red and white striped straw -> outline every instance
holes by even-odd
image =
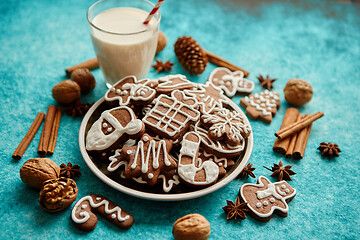
[[[155,6],[149,14],[143,23],[144,24],[148,24],[153,16],[158,10],[162,4],[165,0],[158,0],[158,1]]]

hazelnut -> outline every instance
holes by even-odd
[[[292,79],[287,82],[287,83],[284,89],[285,100],[290,104],[297,106],[301,106],[305,104],[311,100],[313,94],[313,90],[311,85],[307,82],[303,80],[299,79]]]
[[[69,80],[65,80],[53,86],[52,92],[53,98],[59,103],[64,104],[68,104],[80,99],[81,92],[80,87],[76,82]]]
[[[71,74],[71,79],[77,83],[80,87],[82,93],[88,93],[92,91],[95,87],[96,86],[96,82],[94,77],[90,70],[86,68],[75,69]]]
[[[59,177],[60,171],[60,169],[58,165],[51,160],[47,158],[33,158],[35,159],[30,159],[24,163],[22,167],[20,169],[20,176],[22,181],[32,187],[41,189],[43,182],[51,179],[55,179]]]
[[[210,228],[210,224],[207,220],[206,218],[199,214],[189,214],[182,217],[175,221],[172,232],[176,240],[186,240],[190,239],[205,240],[209,237],[211,232]]]
[[[78,191],[75,181],[69,178],[61,177],[61,178],[49,180],[44,182],[42,188],[40,192],[39,202],[41,207],[45,210],[51,212],[56,212],[64,209],[68,207],[75,201],[77,197]]]
[[[157,44],[156,55],[164,49],[167,43],[167,39],[165,35],[162,31],[159,31],[158,36],[158,40]]]

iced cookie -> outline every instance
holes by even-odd
[[[84,197],[79,200],[74,206],[71,213],[71,218],[76,227],[84,231],[88,232],[94,230],[97,224],[97,218],[95,213],[101,216],[113,224],[122,229],[129,229],[132,225],[134,220],[131,214],[122,209],[114,203],[104,197],[100,195],[93,194]]]
[[[156,88],[157,94],[158,95],[162,94],[169,95],[172,93],[170,92],[177,90],[192,89],[194,88],[194,84],[187,79],[184,75],[178,74],[176,75],[169,75],[164,77],[160,77],[158,80],[159,83]]]
[[[286,217],[288,214],[289,208],[287,203],[291,201],[296,194],[296,190],[291,187],[286,181],[282,181],[274,183],[271,183],[265,176],[260,176],[257,181],[257,184],[247,183],[241,186],[240,191],[240,195],[243,201],[246,202],[251,214],[256,220],[261,221],[269,221],[275,213],[282,217]]]
[[[226,173],[227,171],[226,169],[233,166],[236,163],[231,159],[230,159],[223,157],[218,157],[212,154],[206,152],[205,150],[201,149],[200,149],[198,158],[199,162],[209,161],[213,161],[219,168],[219,178],[223,177]]]
[[[253,91],[254,87],[254,83],[245,78],[243,72],[239,71],[237,71],[233,72],[226,68],[221,67],[214,69],[210,76],[208,80],[210,82],[224,91],[227,96],[231,98],[235,96],[236,93],[243,94],[249,94]]]
[[[259,119],[266,123],[271,123],[272,117],[276,115],[277,110],[280,105],[280,98],[278,93],[269,90],[265,90],[265,91],[251,95],[245,97],[240,100],[240,104],[246,111],[246,115],[250,117],[251,119],[255,120]]]

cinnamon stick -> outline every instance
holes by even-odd
[[[59,127],[60,126],[61,114],[61,107],[57,108],[53,124],[50,137],[50,141],[47,150],[47,155],[51,155],[54,153],[57,139]]]
[[[308,140],[311,130],[311,125],[312,127],[311,123],[308,127],[304,128],[299,132],[296,144],[292,155],[293,159],[298,160],[302,159],[304,155]]]
[[[33,138],[37,132],[42,123],[45,116],[45,114],[43,113],[38,113],[32,124],[23,139],[18,146],[12,156],[12,158],[16,160],[20,160],[25,152],[27,148],[31,142]]]
[[[282,124],[280,128],[280,130],[283,129],[296,121],[299,114],[298,110],[295,108],[288,108],[284,116]],[[290,138],[281,139],[276,138],[276,139],[273,146],[273,151],[278,153],[285,154],[287,151],[289,145],[290,139]]]
[[[294,134],[294,133],[298,132],[302,129],[308,126],[313,122],[318,119],[325,115],[321,112],[318,112],[312,115],[309,115],[301,120],[290,125],[283,129],[282,129],[275,133],[275,136],[279,138],[279,139],[283,139]]]
[[[204,50],[205,53],[209,61],[214,64],[220,67],[225,67],[232,71],[240,71],[244,73],[244,77],[247,77],[249,74],[249,72],[235,65],[220,57],[219,56],[212,53],[206,50]]]
[[[75,65],[65,69],[65,70],[67,77],[71,77],[71,73],[75,70],[81,68],[89,68],[87,69],[92,70],[98,68],[99,68],[99,66],[97,58],[93,58],[93,59],[88,60],[79,64]]]
[[[51,131],[54,120],[55,115],[56,111],[56,106],[52,105],[50,107],[49,105],[47,112],[43,128],[42,133],[39,144],[38,149],[38,155],[42,157],[43,157],[46,155],[50,139]]]
[[[295,135],[290,136],[287,138],[285,139],[291,139],[289,145],[289,146],[286,152],[285,157],[287,158],[291,158],[293,154],[295,146],[297,142],[298,136],[298,134],[293,134]],[[296,122],[301,120],[303,117],[303,116],[300,112],[297,117]]]

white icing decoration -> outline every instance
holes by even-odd
[[[120,94],[121,92],[121,90],[120,89],[116,89],[116,94]]]
[[[111,132],[112,130],[112,128],[110,126],[107,130],[107,132]]]
[[[108,124],[107,123],[103,123],[102,126],[103,128],[107,128],[108,126]]]
[[[259,208],[263,205],[259,202],[257,204],[256,202],[256,207]]]
[[[96,200],[99,201],[102,199],[100,197],[96,197]]]
[[[281,188],[284,189],[287,187],[285,185],[281,185]]]
[[[274,203],[275,201],[275,199],[273,198],[271,198],[269,199],[271,203]]]
[[[149,138],[146,136],[145,136],[141,139],[145,142],[149,141]]]
[[[219,172],[219,167],[212,161],[204,161],[201,166],[197,167],[196,168],[197,154],[200,146],[201,138],[197,133],[193,132],[189,132],[185,134],[181,143],[181,147],[180,152],[178,166],[178,173],[181,178],[185,181],[194,185],[208,185],[217,180]],[[206,178],[204,182],[196,182],[195,179],[196,173],[203,169],[205,170]],[[183,156],[187,156],[192,158],[192,164],[183,165],[181,162]],[[199,141],[195,142],[186,139],[186,137],[191,134],[196,135]]]
[[[116,217],[116,214],[112,214],[111,217],[113,219],[117,218]]]
[[[149,179],[151,179],[155,176],[151,173],[149,173],[148,176]]]
[[[132,150],[127,150],[126,152],[129,156],[132,152]]]
[[[224,165],[220,162],[219,164],[218,162],[218,166],[222,167],[220,166]]]
[[[186,76],[179,74],[175,75],[169,75],[162,77],[158,78],[159,84],[157,87],[159,89],[177,89],[188,85],[192,83],[186,78]],[[172,84],[172,79],[180,79],[181,81],[181,82],[176,84]]]
[[[252,106],[256,108],[256,110],[263,112],[262,113],[262,115],[267,116],[272,114],[271,112],[272,108],[276,108],[277,106],[276,102],[280,100],[279,95],[275,92],[274,92],[266,90],[259,94],[257,93],[253,95],[247,96],[244,99],[244,101],[249,103],[251,107]]]
[[[84,204],[80,207],[83,209],[84,209],[88,206],[85,204]]]
[[[134,135],[138,133],[143,129],[143,125],[141,120],[137,119],[133,111],[129,107],[123,106],[119,106],[121,107],[114,108],[103,112],[98,120],[94,122],[87,134],[86,139],[86,149],[91,151],[92,150],[103,150],[108,148],[118,140],[123,134]],[[119,109],[124,109],[129,112],[131,117],[131,121],[124,127],[118,121],[110,112]],[[101,124],[105,118],[114,128],[114,131],[111,133],[106,135],[102,133]]]
[[[164,192],[169,192],[172,188],[174,185],[178,185],[180,183],[179,178],[179,176],[175,175],[173,175],[173,179],[168,180],[167,184],[169,185],[167,187],[166,184],[166,177],[163,175],[159,175],[159,179],[163,179],[163,188]]]
[[[289,189],[285,189],[285,193],[289,193],[291,191]]]
[[[264,201],[263,204],[265,206],[267,206],[269,203],[266,201]]]
[[[124,161],[118,161],[117,156],[118,158],[121,154],[121,149],[117,149],[115,152],[115,155],[109,157],[110,162],[108,166],[107,167],[107,171],[109,172],[113,172],[117,170],[120,167],[124,165],[126,169],[128,162]],[[116,164],[113,167],[113,165],[115,162]]]
[[[86,211],[82,211],[81,207],[79,207],[84,201],[88,201],[91,207],[93,208],[97,208],[101,206],[102,205],[104,205],[104,211],[106,214],[110,214],[114,213],[117,217],[118,221],[122,222],[130,218],[129,214],[124,217],[121,216],[122,209],[121,208],[117,206],[111,209],[109,209],[109,201],[105,199],[104,198],[101,202],[97,203],[94,202],[92,197],[90,196],[86,196],[82,198],[75,204],[75,205],[72,210],[72,214],[71,215],[72,219],[75,223],[80,224],[84,223],[90,218],[90,214]],[[80,219],[75,215],[79,212],[79,216],[83,218],[81,219]],[[96,200],[100,201],[102,199],[97,197]]]

